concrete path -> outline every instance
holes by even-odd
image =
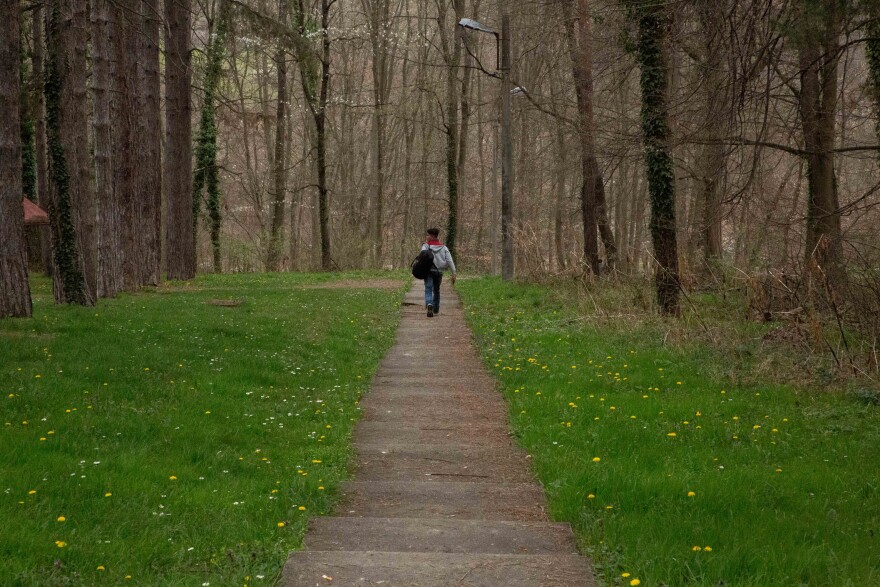
[[[406,297],[396,343],[383,360],[370,392],[362,401],[363,416],[354,433],[359,462],[353,481],[344,484],[342,499],[334,517],[313,518],[305,540],[305,549],[290,555],[279,584],[283,587],[343,586],[348,587],[594,587],[590,561],[578,554],[569,525],[548,522],[543,490],[530,471],[528,457],[508,436],[506,405],[472,345],[471,335],[453,288],[444,284],[441,315],[430,319],[425,315],[422,283],[418,281]]]

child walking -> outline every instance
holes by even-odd
[[[453,285],[456,281],[457,271],[452,256],[448,248],[439,241],[440,230],[434,227],[427,230],[426,242],[422,245],[421,250],[430,249],[434,257],[434,266],[424,280],[425,288],[425,300],[428,319],[440,313],[440,290],[444,272],[447,269],[451,271],[451,278]]]

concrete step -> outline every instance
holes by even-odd
[[[390,447],[379,445],[359,445],[355,477],[363,481],[422,481],[441,482],[460,481],[504,483],[526,483],[534,481],[526,454],[518,448],[491,448],[441,445],[429,445]]]
[[[396,423],[406,423],[421,426],[437,425],[439,427],[448,427],[456,423],[464,425],[479,425],[506,422],[506,410],[497,406],[493,407],[488,407],[479,402],[468,404],[414,402],[398,403],[400,404],[374,402],[368,397],[361,402],[362,420],[367,421],[385,422],[390,426]]]
[[[586,558],[575,555],[525,555],[365,552],[340,551],[336,552],[301,551],[290,554],[278,586],[283,587],[310,587],[331,585],[335,587],[363,587],[380,585],[387,587],[593,587],[592,571]]]
[[[445,426],[433,421],[419,425],[412,423],[396,426],[389,426],[387,422],[375,421],[360,421],[355,428],[354,441],[356,445],[406,444],[413,445],[431,444],[464,445],[492,447],[506,447],[515,445],[515,441],[510,435],[506,425],[497,423],[467,424],[459,422],[452,422]]]
[[[402,365],[392,365],[382,362],[376,376],[386,378],[394,377],[404,378],[419,377],[426,378],[431,381],[447,379],[476,378],[486,378],[486,369],[480,364],[459,366],[455,358],[451,356],[444,358],[442,355],[430,363],[425,362]]]
[[[577,554],[577,549],[569,525],[544,522],[518,522],[451,519],[320,517],[311,520],[305,543],[307,549],[313,551],[338,551],[425,552],[491,554]]]
[[[421,395],[434,396],[454,401],[458,399],[469,399],[475,397],[491,398],[502,404],[506,405],[502,395],[491,386],[485,386],[477,382],[464,383],[460,385],[450,386],[433,384],[429,381],[417,382],[413,380],[406,380],[399,382],[390,378],[383,378],[375,381],[371,388],[363,397],[383,397],[383,394],[390,394],[389,400],[396,401],[400,395]]]
[[[341,489],[340,503],[335,511],[337,516],[406,518],[411,517],[514,521],[547,521],[546,500],[542,486],[532,483],[489,483],[459,482],[435,483],[422,481],[410,482],[358,481],[344,482]]]
[[[460,392],[477,390],[489,393],[497,393],[495,389],[495,381],[484,374],[466,378],[458,378],[453,374],[445,373],[438,375],[425,375],[414,370],[406,374],[392,375],[379,371],[373,379],[372,384],[374,389],[380,389],[386,386],[417,388],[432,390],[444,390],[448,392],[460,391]]]

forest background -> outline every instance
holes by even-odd
[[[191,279],[197,271],[227,272],[407,267],[427,225],[439,225],[462,266],[476,272],[499,273],[506,242],[511,243],[518,277],[656,280],[657,296],[641,304],[674,315],[699,291],[740,293],[746,317],[790,321],[848,373],[876,374],[880,305],[878,217],[878,112],[880,105],[880,9],[876,0],[683,0],[664,2],[632,0],[506,1],[456,0],[111,1],[64,2],[6,3],[3,70],[3,315],[29,315],[22,226],[15,217],[20,193],[45,206],[52,219],[51,230],[32,230],[30,259],[54,277],[55,301],[85,304],[167,279]],[[509,91],[500,83],[497,38],[457,24],[470,17],[499,32],[504,13],[511,21]],[[504,211],[502,165],[507,146],[512,160],[512,205]],[[501,140],[503,94],[511,97],[511,141]]]

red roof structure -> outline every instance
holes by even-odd
[[[49,224],[49,217],[46,211],[45,211],[27,198],[23,198],[24,222],[26,226],[37,225],[44,225]]]

